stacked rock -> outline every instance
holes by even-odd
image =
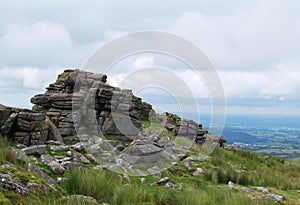
[[[123,89],[106,84],[107,76],[102,74],[94,74],[89,72],[85,72],[77,70],[65,70],[58,78],[55,83],[49,85],[45,94],[40,94],[33,97],[30,101],[36,105],[32,108],[37,111],[44,111],[51,120],[58,128],[62,136],[65,140],[76,139],[75,127],[81,132],[80,134],[86,133],[96,135],[100,133],[122,139],[127,140],[136,137],[142,126],[141,120],[147,119],[151,116],[156,115],[150,104],[143,102],[141,98],[134,96],[131,90]]]

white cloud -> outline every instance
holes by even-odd
[[[45,1],[41,3],[35,0],[30,0],[24,4],[17,0],[13,0],[9,2],[0,2],[0,72],[1,98],[9,93],[15,92],[14,86],[20,89],[44,89],[45,84],[55,80],[56,76],[50,68],[57,68],[55,71],[65,67],[80,67],[87,57],[100,45],[123,34],[143,30],[166,30],[185,37],[200,47],[211,59],[216,66],[223,84],[226,95],[230,100],[241,99],[247,100],[256,99],[266,99],[286,103],[290,101],[299,102],[300,96],[299,92],[300,88],[298,83],[300,62],[299,57],[300,43],[300,25],[298,9],[300,5],[299,0],[254,0],[244,1],[230,0],[221,2],[216,0],[183,1],[177,0],[142,2],[138,0],[130,0],[125,2],[115,1],[92,1],[88,3],[77,1],[65,1],[59,4],[53,1]],[[131,58],[123,63],[119,64],[119,74],[109,75],[109,80],[113,85],[130,71],[150,66],[160,66],[170,68],[185,80],[197,97],[207,97],[206,89],[191,71],[179,64],[166,58],[159,60],[151,55],[146,55]],[[25,101],[29,100],[18,91],[19,99]],[[158,79],[172,83],[165,76]],[[184,96],[185,92],[179,89],[180,93]]]
[[[300,70],[299,70],[276,68],[278,69],[263,71],[253,71],[255,72],[247,71],[224,71],[220,70],[219,73],[227,98],[254,98],[275,99],[279,99],[281,102],[285,99],[291,99],[289,100],[298,99],[300,96],[299,92],[300,88],[297,76],[300,76]]]
[[[29,108],[33,105],[30,102],[30,98],[39,93],[44,93],[46,88],[50,83],[54,82],[58,74],[64,70],[58,67],[48,68],[26,67],[2,67],[0,70],[0,102],[5,105],[23,108]]]
[[[49,68],[43,69],[35,67],[21,67],[17,68],[0,68],[0,81],[2,80],[8,82],[2,86],[8,86],[14,88],[29,88],[40,89],[44,89],[44,87],[53,81],[56,77],[62,70],[62,69],[58,67],[56,68]],[[14,84],[11,82],[15,82]]]
[[[300,34],[300,22],[296,20],[298,15],[297,9],[300,5],[300,1],[292,1],[288,2],[280,0],[265,0],[253,5],[252,7],[240,8],[229,14],[212,16],[198,12],[197,10],[184,12],[170,28],[171,31],[186,37],[195,43],[209,55],[218,68],[226,70],[230,69],[239,70],[262,70],[271,69],[272,65],[284,62],[289,62],[298,61],[298,55],[295,55],[300,48],[299,38]]]
[[[143,57],[138,57],[133,63],[133,67],[136,68],[144,68],[154,66],[154,61],[152,57],[150,56],[141,56]]]
[[[62,67],[79,67],[91,52],[103,42],[101,38],[99,41],[91,42],[81,45],[74,42],[70,33],[65,26],[61,24],[45,21],[29,24],[13,24],[6,26],[2,36],[0,32],[0,59],[2,66],[13,67],[31,66],[42,67],[47,67],[59,64]]]

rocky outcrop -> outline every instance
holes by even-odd
[[[8,136],[12,138],[16,144],[22,144],[26,146],[35,145],[41,145],[45,144],[45,143],[48,138],[48,129],[49,127],[45,121],[46,117],[44,113],[28,110],[11,108],[7,107],[2,107],[0,110],[1,115],[6,116],[6,120],[2,126],[1,133]]]
[[[137,139],[143,129],[143,125],[142,121],[147,121],[155,123],[160,123],[163,127],[165,132],[170,132],[175,136],[186,137],[199,144],[203,144],[208,139],[223,146],[226,141],[225,139],[210,135],[201,125],[193,121],[182,119],[178,116],[170,113],[165,113],[161,115],[156,114],[151,105],[145,102],[143,102],[141,98],[134,96],[131,90],[111,86],[106,83],[107,79],[106,75],[80,71],[81,70],[66,70],[59,75],[56,81],[48,86],[44,94],[35,95],[31,100],[34,105],[32,110],[19,109],[0,106],[1,133],[12,138],[16,144],[21,144],[26,146],[39,145],[44,145],[46,141],[50,140],[62,142],[85,140],[94,135],[99,136],[100,134],[121,140],[130,141]],[[156,134],[147,136],[151,142],[142,145],[146,148],[150,147],[152,142],[160,142],[160,144],[172,146],[173,142],[164,138],[160,139],[161,135]],[[125,147],[120,145],[116,148],[121,152]]]
[[[80,126],[82,133],[86,132],[94,134],[101,132],[105,135],[112,136],[122,139],[129,140],[138,134],[142,126],[141,121],[148,119],[150,115],[156,114],[149,103],[142,102],[141,98],[134,96],[131,90],[122,89],[106,84],[107,75],[95,74],[89,72],[66,70],[58,78],[56,82],[48,86],[45,94],[39,94],[33,97],[30,101],[36,105],[32,108],[37,111],[44,111],[49,118],[58,128],[63,139],[70,139],[70,136],[76,135],[75,129],[75,125]]]

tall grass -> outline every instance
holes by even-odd
[[[215,183],[227,183],[230,181],[243,185],[264,186],[274,187],[278,189],[286,190],[291,189],[300,189],[300,167],[298,166],[284,164],[284,163],[281,159],[274,157],[270,157],[266,159],[261,155],[252,152],[241,150],[236,150],[229,152],[217,147],[211,157],[211,162],[214,167],[208,170],[205,174],[205,178]]]
[[[227,187],[219,188],[215,188],[203,186],[196,188],[180,190],[176,189],[168,189],[164,187],[158,186],[153,187],[148,184],[143,185],[137,180],[133,179],[129,182],[120,182],[116,174],[106,170],[102,171],[86,171],[79,169],[73,169],[68,176],[68,181],[62,185],[69,194],[80,194],[90,196],[94,198],[99,202],[108,203],[112,205],[118,205],[122,204],[131,205],[149,204],[156,205],[184,205],[189,204],[193,205],[208,204],[231,204],[235,205],[246,204],[275,204],[268,200],[255,200],[255,203],[242,193],[238,193],[228,189]]]
[[[12,144],[9,138],[0,135],[0,165],[9,162],[9,163],[18,164],[19,162],[18,157],[16,152],[11,148]]]

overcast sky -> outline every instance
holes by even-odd
[[[148,1],[134,0],[114,1],[110,0],[78,1],[31,0],[23,1],[9,0],[0,2],[0,104],[21,107],[31,107],[29,100],[34,94],[45,92],[45,86],[54,81],[59,73],[66,68],[80,68],[84,62],[97,48],[110,40],[127,33],[146,30],[154,30],[167,31],[181,36],[191,41],[205,52],[215,66],[223,84],[228,106],[228,112],[253,113],[300,114],[300,20],[300,0],[228,0],[224,1],[208,0],[186,1],[180,0],[154,0]],[[145,54],[131,57],[118,65],[119,67],[136,68],[147,66],[172,66],[177,69],[181,64],[170,59],[155,55]],[[199,83],[187,69],[182,69],[180,75],[186,79],[194,90],[200,90],[196,96],[205,111],[206,95],[199,88]],[[151,101],[157,107],[173,109],[172,101],[164,100],[161,96],[149,95],[149,91],[139,93],[146,99]],[[112,85],[122,74],[108,77]]]

